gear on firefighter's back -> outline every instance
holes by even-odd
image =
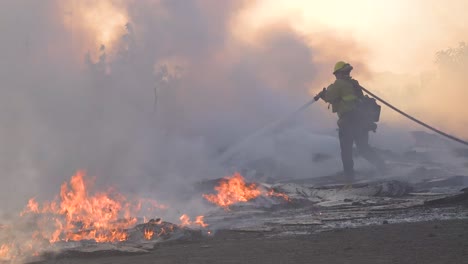
[[[364,95],[360,87],[359,83],[350,76],[345,74],[346,75],[337,75],[337,79],[320,93],[320,98],[332,105],[332,112],[337,113],[339,118],[338,125],[339,126],[350,112],[354,112],[361,117],[362,124],[361,125],[371,131],[376,131],[378,125],[374,122],[378,122],[380,113],[380,106],[376,104],[375,100]],[[352,70],[352,66],[344,62],[338,62],[335,66],[335,72],[343,69],[343,67],[349,66]]]
[[[358,97],[356,94],[355,89],[351,81],[352,80],[349,76],[349,80],[343,79],[338,79],[326,89],[325,93],[322,94],[322,99],[332,105],[332,112],[337,113],[340,118],[346,113],[354,109],[355,109],[357,103]]]

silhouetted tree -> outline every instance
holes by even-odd
[[[437,52],[436,55],[436,61],[435,61],[439,68],[442,77],[454,77],[466,79],[467,78],[468,60],[468,45],[464,42],[460,42],[457,48],[451,48]]]

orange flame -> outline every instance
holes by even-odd
[[[27,213],[39,213],[39,204],[36,202],[34,198],[32,198],[28,200],[28,203],[25,210],[22,211],[20,215],[22,216]]]
[[[217,192],[217,194],[203,194],[203,197],[209,201],[222,207],[226,209],[231,205],[237,203],[242,202],[246,202],[256,198],[262,194],[261,189],[257,185],[253,183],[249,185],[246,184],[243,177],[239,173],[235,173],[232,177],[225,177],[215,189]]]
[[[0,247],[0,259],[11,259],[11,245],[6,244],[2,244]]]
[[[267,196],[276,197],[282,198],[283,199],[289,202],[291,201],[288,195],[287,195],[283,193],[279,193],[274,191],[275,190],[270,190],[269,192],[268,190]]]
[[[39,255],[41,250],[58,241],[68,241],[93,240],[98,243],[125,241],[129,237],[127,230],[133,228],[137,222],[136,214],[140,212],[154,214],[153,210],[163,210],[169,208],[150,199],[139,199],[134,202],[130,202],[122,195],[112,191],[95,193],[91,193],[89,185],[85,178],[85,172],[78,171],[71,179],[69,183],[65,182],[61,185],[60,195],[52,201],[40,204],[33,198],[29,200],[27,205],[20,215],[24,217],[33,216],[30,223],[37,225],[31,228],[30,240],[25,241],[13,239],[10,243],[0,244],[0,259],[12,260],[27,255]],[[156,236],[160,237],[174,232],[176,225],[168,224],[156,231],[152,228],[144,228],[142,235],[144,239],[151,240]],[[199,226],[206,227],[202,216],[197,216],[193,223],[187,215],[181,215],[181,226]],[[162,224],[162,220],[158,217],[157,220],[150,220],[147,224]],[[8,226],[0,226],[0,229],[6,229]]]
[[[110,242],[123,241],[127,239],[127,234],[125,230],[134,225],[137,221],[136,217],[131,217],[132,209],[131,204],[126,201],[125,197],[118,195],[113,195],[114,197],[107,193],[98,193],[94,195],[89,195],[84,177],[84,172],[78,171],[71,179],[70,184],[65,183],[61,186],[60,199],[49,203],[45,203],[42,207],[33,199],[29,200],[26,210],[21,214],[30,213],[42,214],[43,218],[40,225],[45,225],[50,224],[49,218],[51,218],[53,225],[52,231],[47,232],[51,227],[38,226],[44,231],[41,232],[42,236],[52,242],[63,241],[94,240],[99,243],[104,242]]]
[[[186,226],[190,226],[191,224],[190,218],[185,214],[183,214],[179,219],[181,222],[180,226],[184,227]]]
[[[197,216],[194,222],[191,221],[189,216],[185,214],[184,214],[179,218],[181,222],[180,226],[182,227],[191,226],[199,226],[204,228],[208,226],[208,224],[204,223],[204,216]]]
[[[236,172],[232,177],[226,177],[220,181],[219,185],[214,188],[217,192],[217,194],[203,194],[203,197],[210,202],[222,207],[228,211],[230,206],[237,203],[244,202],[254,199],[260,196],[269,196],[280,197],[288,201],[289,201],[289,197],[285,194],[276,192],[272,190],[267,191],[253,183],[251,184],[246,184],[244,178],[240,174]]]
[[[205,223],[204,220],[204,216],[197,216],[195,222],[194,222],[195,224],[200,226],[204,228],[208,226],[209,225]]]
[[[38,222],[40,231],[34,236],[47,239],[51,243],[59,241],[68,241],[93,240],[99,243],[123,241],[127,240],[128,235],[126,230],[132,227],[136,224],[137,220],[133,215],[142,208],[142,203],[149,204],[152,209],[167,209],[167,206],[160,204],[153,200],[147,199],[142,199],[135,205],[129,203],[123,195],[112,193],[97,193],[93,195],[89,195],[84,172],[78,171],[71,179],[69,184],[65,183],[61,186],[60,197],[54,201],[48,203],[44,203],[41,207],[34,199],[30,199],[26,208],[20,215],[28,213],[37,214],[43,217]],[[180,218],[182,227],[187,226],[199,225],[203,227],[207,226],[203,221],[203,216],[198,216],[193,223],[188,216],[184,214]],[[144,230],[144,238],[151,239],[154,234],[154,230]]]
[[[150,240],[151,240],[154,234],[154,231],[149,229],[145,229],[144,231],[144,235],[145,239]]]

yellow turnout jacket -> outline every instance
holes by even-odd
[[[350,77],[345,77],[343,78],[338,78],[335,82],[328,86],[324,95],[322,99],[332,105],[332,111],[337,114],[340,119],[342,118],[344,114],[354,109],[359,99],[359,98],[363,96],[362,90],[354,86],[359,85],[358,82]],[[353,82],[355,83],[353,86]]]

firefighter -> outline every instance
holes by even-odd
[[[373,109],[361,107],[363,101],[370,98],[364,95],[358,82],[351,77],[350,73],[353,68],[349,63],[340,61],[335,64],[333,75],[334,74],[336,78],[335,82],[330,85],[321,92],[317,96],[332,106],[332,111],[337,113],[339,118],[338,122],[339,139],[345,180],[350,183],[354,180],[353,148],[355,142],[359,154],[366,159],[381,171],[384,172],[386,169],[385,163],[368,143],[369,135],[369,131],[375,131],[377,127],[376,123],[369,119],[367,113]]]

